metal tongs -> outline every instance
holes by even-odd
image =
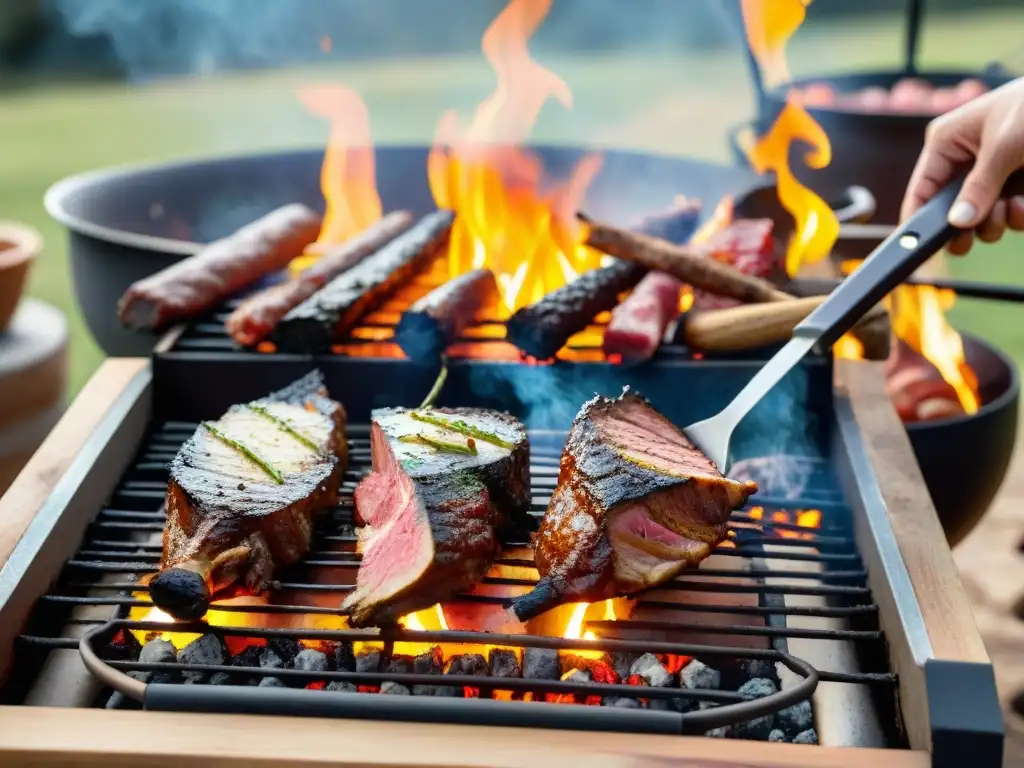
[[[879,245],[855,272],[838,285],[823,303],[794,328],[792,337],[747,384],[728,406],[715,416],[688,426],[683,431],[692,442],[710,458],[721,471],[726,472],[731,437],[742,419],[815,347],[828,348],[853,327],[864,314],[951,240],[957,229],[948,223],[948,214],[963,184],[961,178],[943,189]],[[1022,173],[1017,172],[1004,187],[1004,197],[1024,188]]]

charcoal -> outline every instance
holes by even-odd
[[[328,659],[325,654],[317,650],[307,648],[300,651],[296,656],[293,662],[293,669],[314,673],[323,672],[328,671]]]
[[[770,742],[787,742],[786,734],[782,730],[778,729],[774,729],[769,733],[768,740]]]
[[[775,714],[773,713],[742,723],[738,723],[733,726],[733,734],[738,738],[748,740],[767,740],[771,732],[775,727]],[[740,687],[738,693],[750,698],[759,698],[777,693],[777,688],[773,681],[766,678],[754,678]]]
[[[142,708],[142,704],[130,698],[119,691],[114,691],[105,704],[105,709],[124,709],[137,710]]]
[[[489,673],[487,662],[481,654],[461,654],[453,657],[446,672],[447,675],[487,676]]]
[[[604,699],[604,706],[608,706],[622,708],[631,708],[636,709],[641,707],[640,701],[636,699],[624,697],[611,697]]]
[[[380,669],[383,654],[377,651],[371,651],[355,657],[355,671],[362,673],[377,673]]]
[[[209,679],[208,684],[213,685],[229,685],[234,684],[233,677],[230,673],[224,672],[216,672]]]
[[[106,658],[110,661],[133,661],[137,660],[141,651],[141,646],[135,637],[134,634],[125,630],[121,630],[107,646]]]
[[[144,663],[175,663],[178,658],[174,647],[170,642],[157,638],[149,641],[140,649],[138,661]],[[156,683],[169,684],[181,682],[181,673],[175,670],[161,671],[144,670],[129,672],[129,676],[144,683]]]
[[[444,661],[440,648],[436,647],[428,652],[413,658],[413,670],[414,674],[435,675],[441,675]],[[432,685],[420,685],[412,686],[412,696],[460,697],[460,690],[454,686]]]
[[[628,652],[612,652],[605,661],[613,668],[620,679],[624,680],[629,676],[632,665],[639,658],[639,654]]]
[[[731,726],[724,726],[712,729],[706,732],[705,735],[710,738],[727,738],[732,734],[732,730]],[[698,709],[702,711],[705,710],[715,708],[719,706],[716,702],[704,701],[698,702]]]
[[[768,679],[777,684],[779,683],[775,662],[770,660],[756,659],[748,659],[743,661],[742,666],[743,671],[747,680],[758,678],[763,678]]]
[[[673,685],[673,676],[668,672],[655,655],[647,652],[635,660],[629,671],[629,676],[636,675],[642,678],[648,686],[659,688],[669,687]]]
[[[277,670],[286,668],[286,662],[276,650],[268,645],[261,649],[258,664],[260,668]]]
[[[528,647],[524,649],[523,677],[531,679],[559,679],[560,673],[559,653],[556,649],[537,648]]]
[[[503,649],[492,649],[489,654],[489,665],[492,677],[507,678],[518,678],[522,677],[522,672],[517,655],[514,651]]]
[[[818,735],[813,727],[798,734],[793,738],[792,743],[797,744],[801,744],[814,745],[818,744]]]
[[[358,689],[356,685],[347,681],[335,680],[330,682],[325,686],[324,690],[335,692],[352,693],[357,693]]]
[[[225,649],[220,639],[215,635],[207,633],[201,636],[184,647],[177,653],[177,661],[182,664],[189,665],[221,665],[225,663]],[[183,671],[183,676],[186,683],[201,683],[209,677],[209,672]]]
[[[278,678],[269,676],[263,678],[258,685],[258,687],[277,687],[282,688],[287,687],[283,681]]]
[[[264,649],[258,646],[248,646],[240,653],[232,657],[228,664],[233,667],[241,667],[256,668],[260,667],[260,660]],[[258,675],[236,673],[232,675],[232,684],[237,685],[242,685],[257,686],[261,679]]]
[[[385,673],[398,674],[409,674],[413,672],[414,664],[414,658],[407,656],[395,656],[390,659],[384,670]]]
[[[302,647],[296,640],[289,638],[272,638],[267,640],[267,647],[273,650],[284,662],[287,668],[293,661],[302,649]]]
[[[592,682],[592,676],[588,670],[576,668],[572,670],[562,678],[564,682],[579,684],[588,684]]]
[[[440,648],[435,647],[428,652],[417,656],[413,659],[413,673],[418,674],[441,674],[443,666],[443,659]]]
[[[813,713],[810,701],[803,701],[777,712],[777,726],[785,732],[787,736],[792,737],[813,727]]]
[[[411,695],[411,692],[409,688],[396,682],[390,681],[386,681],[381,685],[380,692],[381,694],[390,695]]]
[[[716,670],[693,658],[680,672],[680,687],[696,690],[718,690],[721,685],[721,674]]]
[[[333,657],[334,669],[338,671],[352,672],[356,670],[356,660],[352,648],[351,643],[345,642],[341,642],[335,647]]]

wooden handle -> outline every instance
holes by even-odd
[[[709,351],[733,351],[750,349],[785,341],[790,337],[795,326],[825,300],[823,296],[768,303],[745,305],[723,309],[688,313],[684,320],[683,337],[687,345],[694,349]]]

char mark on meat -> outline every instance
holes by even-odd
[[[590,602],[634,593],[667,582],[684,569],[698,565],[726,537],[730,513],[744,504],[758,486],[727,479],[671,422],[641,397],[627,389],[617,400],[598,396],[584,405],[574,421],[561,457],[559,480],[535,539],[535,558],[541,578],[535,590],[516,601],[513,608],[522,622],[565,602]]]
[[[372,471],[355,490],[356,521],[361,525],[362,558],[355,588],[341,605],[353,627],[392,623],[402,616],[450,598],[483,578],[499,550],[499,531],[509,522],[526,514],[530,504],[529,449],[524,426],[507,414],[472,408],[412,410],[393,408],[374,411],[371,428]]]

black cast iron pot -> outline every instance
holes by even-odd
[[[935,114],[875,113],[840,107],[805,107],[806,111],[820,124],[829,138],[832,149],[832,161],[825,169],[811,169],[802,160],[806,147],[796,146],[791,154],[790,163],[798,180],[828,201],[836,200],[845,188],[853,185],[865,187],[875,196],[877,207],[876,222],[896,224],[904,191],[924,143],[925,129]],[[938,87],[953,86],[967,78],[977,78],[993,89],[1012,79],[1012,75],[999,67],[993,66],[981,72],[916,72],[910,75],[904,70],[875,71],[815,76],[794,80],[792,85],[798,88],[813,84],[827,84],[837,92],[852,93],[873,85],[889,89],[902,79],[911,75]],[[753,122],[758,134],[768,129],[786,102],[788,86],[766,92],[758,105],[758,118]],[[738,131],[734,131],[731,140],[733,152],[739,163],[746,164],[746,157],[736,141]]]

